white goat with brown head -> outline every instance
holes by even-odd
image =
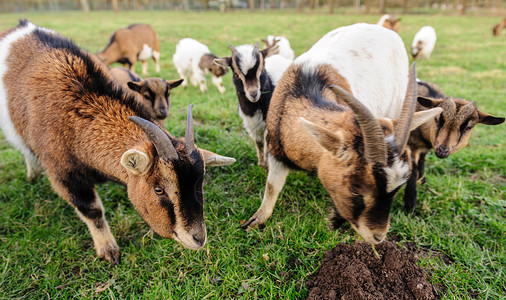
[[[182,83],[183,79],[174,80],[168,81],[162,78],[148,78],[142,79],[136,74],[128,69],[121,67],[115,67],[110,70],[111,74],[114,78],[122,87],[135,93],[139,102],[142,103],[155,119],[163,126],[165,120],[169,114],[170,110],[171,102],[170,96],[171,90],[177,87]]]
[[[104,217],[104,210],[94,185],[109,179],[126,185],[129,198],[135,208],[155,232],[166,238],[173,238],[188,248],[200,249],[206,243],[206,230],[203,213],[203,178],[206,166],[233,164],[234,160],[196,147],[193,136],[193,123],[189,106],[186,137],[182,139],[171,136],[164,128],[153,123],[153,119],[131,94],[118,87],[104,65],[92,55],[80,49],[69,40],[50,30],[38,27],[25,20],[16,27],[7,31],[0,39],[0,125],[6,139],[24,154],[29,177],[34,176],[33,171],[44,169],[55,191],[71,205],[90,230],[98,254],[113,264],[119,263],[119,249]]]
[[[386,28],[394,31],[398,33],[399,31],[399,23],[401,19],[396,17],[396,16],[388,14],[384,14],[380,19],[377,24]]]
[[[284,184],[290,168],[316,172],[335,204],[336,214],[332,221],[336,227],[345,220],[368,242],[375,244],[382,241],[388,232],[390,207],[394,196],[410,175],[410,155],[406,145],[410,131],[441,111],[437,109],[412,115],[415,107],[416,87],[414,67],[410,77],[409,90],[406,97],[408,59],[401,39],[395,32],[376,25],[358,24],[340,28],[328,33],[307,52],[297,58],[284,74],[274,92],[270,105],[267,120],[269,151],[268,174],[264,197],[261,206],[242,227],[262,225],[271,215],[279,193]],[[406,99],[398,119],[378,119],[356,98],[357,94],[370,95],[374,98],[400,93],[404,94],[399,98]],[[375,92],[369,89],[356,94],[355,89],[360,81],[364,81],[363,88],[380,88]],[[373,74],[374,70],[382,70]]]
[[[133,71],[135,63],[139,60],[142,64],[142,74],[147,76],[148,70],[147,59],[152,58],[155,63],[155,70],[158,74],[160,70],[159,60],[160,56],[160,49],[158,37],[153,28],[147,24],[133,24],[126,28],[122,28],[113,33],[108,44],[98,56],[104,62],[109,65],[113,63],[118,62]]]
[[[425,156],[433,148],[437,157],[441,158],[445,158],[457,152],[467,145],[473,128],[476,124],[495,125],[503,123],[505,118],[493,116],[482,111],[476,106],[475,102],[459,98],[446,97],[440,89],[434,84],[422,81],[418,81],[418,100],[416,111],[424,111],[435,108],[442,108],[442,113],[422,125],[411,133],[408,144],[411,150],[413,165],[413,171],[407,183],[404,196],[404,203],[406,211],[412,211],[416,208],[417,190],[417,180],[423,179],[424,175]]]

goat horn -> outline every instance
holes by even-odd
[[[346,102],[353,111],[356,117],[363,136],[364,146],[364,155],[368,161],[375,162],[385,165],[387,164],[387,147],[384,138],[384,134],[378,121],[364,105],[352,95],[340,87],[335,85],[331,85],[330,88],[339,98]]]
[[[151,141],[155,147],[158,154],[160,158],[166,161],[179,158],[177,153],[170,139],[166,133],[157,126],[151,122],[139,117],[135,116],[131,116],[129,119],[146,133]]]
[[[259,42],[256,42],[254,47],[254,51],[257,52],[259,51]]]
[[[238,53],[237,49],[231,44],[229,44],[229,47],[233,55],[233,56]]]
[[[416,70],[416,62],[413,62],[409,74],[409,79],[407,91],[402,111],[397,124],[394,131],[395,141],[397,148],[398,154],[402,154],[407,144],[410,132],[410,127],[413,115],[415,111],[417,99],[417,93]]]
[[[189,155],[195,150],[194,139],[194,130],[192,114],[192,110],[193,104],[188,105],[187,114],[187,124],[186,128],[185,137],[186,148]]]

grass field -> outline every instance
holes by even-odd
[[[304,282],[318,266],[325,251],[341,242],[350,243],[359,239],[351,228],[335,231],[329,229],[325,219],[330,210],[330,198],[316,177],[300,172],[291,173],[274,211],[264,230],[243,231],[239,227],[241,220],[247,220],[259,207],[267,173],[257,165],[254,147],[242,126],[231,76],[227,74],[223,80],[227,91],[223,96],[208,82],[209,92],[203,95],[197,88],[175,89],[172,93],[172,114],[165,126],[176,136],[184,136],[185,107],[193,102],[197,145],[237,159],[233,166],[207,169],[205,190],[205,214],[209,240],[202,251],[187,250],[175,242],[150,234],[148,227],[130,204],[124,186],[108,183],[98,187],[109,223],[121,249],[121,264],[112,268],[107,262],[96,258],[90,234],[70,206],[53,192],[46,177],[40,177],[31,184],[27,182],[22,155],[8,144],[0,133],[0,298],[55,299],[67,298],[154,299],[302,299],[308,295]],[[419,206],[412,216],[402,211],[402,191],[392,206],[390,235],[396,235],[403,242],[413,242],[430,255],[422,258],[421,265],[428,270],[441,296],[447,299],[500,299],[506,295],[506,130],[505,124],[497,126],[477,125],[468,146],[455,155],[443,160],[430,153],[427,163],[427,183],[419,188]],[[86,15],[77,12],[24,14],[0,14],[0,30],[16,26],[18,18],[27,18],[36,24],[56,30],[92,53],[104,48],[113,30],[134,23],[150,23],[156,30],[161,40],[161,76],[171,80],[178,77],[171,62],[177,40],[192,36],[207,45],[218,56],[230,55],[228,44],[238,45],[257,41],[271,33],[288,37],[296,54],[300,55],[327,32],[337,27],[358,22],[376,23],[378,15],[344,15],[276,13],[252,14],[240,12],[227,14],[186,12],[141,12],[96,12]],[[400,33],[408,49],[414,35],[421,26],[430,24],[437,30],[438,38],[431,60],[418,63],[418,78],[438,84],[446,94],[474,100],[481,109],[497,116],[506,116],[506,34],[492,38],[491,29],[501,18],[472,16],[404,15]],[[452,262],[440,260],[440,253],[447,255]],[[155,69],[150,61],[150,72]],[[135,68],[140,74],[140,64]]]

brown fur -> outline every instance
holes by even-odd
[[[205,53],[201,58],[199,64],[199,68],[203,70],[207,70],[217,77],[221,77],[225,75],[228,71],[228,68],[225,68],[220,65],[215,64],[214,61],[218,57],[211,53]]]
[[[343,218],[350,222],[352,226],[367,242],[375,244],[384,239],[389,227],[389,213],[391,202],[400,185],[409,173],[410,151],[403,146],[398,149],[397,132],[403,132],[406,125],[412,131],[413,126],[427,119],[427,115],[412,122],[415,100],[411,97],[403,109],[404,118],[400,121],[388,119],[377,119],[378,124],[373,125],[374,121],[359,121],[373,116],[370,112],[355,115],[354,111],[358,111],[361,104],[354,100],[354,110],[348,105],[350,88],[345,78],[329,65],[320,65],[314,69],[315,73],[307,73],[302,65],[291,65],[284,74],[277,87],[271,100],[267,118],[269,153],[269,170],[264,197],[262,204],[255,214],[242,227],[262,225],[270,216],[288,173],[287,166],[317,173],[320,180],[329,193],[337,209],[338,215],[334,216],[334,220]],[[359,126],[367,126],[382,136],[377,136],[378,140],[384,143],[384,162],[371,160],[376,154],[368,154],[375,145],[364,146],[364,138],[370,139],[370,130]],[[387,173],[397,168],[405,171],[390,173],[395,176],[391,182],[387,182]],[[385,136],[395,132],[396,138],[391,142],[385,143]],[[347,93],[328,87],[334,85],[341,86]],[[410,80],[414,87],[414,71]]]
[[[107,64],[109,65],[116,62],[121,62],[125,68],[126,67],[133,71],[133,68],[138,59],[139,55],[143,49],[144,45],[151,47],[153,51],[158,52],[158,59],[154,54],[152,57],[156,65],[156,72],[160,72],[159,67],[159,57],[160,49],[158,37],[154,30],[150,25],[144,24],[135,24],[126,28],[118,29],[113,35],[110,42],[102,52],[98,54],[98,57]],[[143,75],[147,74],[147,60],[141,60],[143,67]]]
[[[171,103],[170,94],[171,90],[181,84],[183,79],[167,81],[162,78],[150,78],[142,79],[135,73],[125,68],[117,67],[110,70],[112,75],[123,88],[135,92],[136,98],[150,113],[162,126],[170,112]]]
[[[399,32],[399,23],[400,19],[392,15],[389,15],[389,17],[385,19],[382,25],[384,27],[391,30],[396,31],[394,32]]]
[[[5,86],[10,117],[17,133],[36,158],[36,162],[31,159],[27,164],[40,164],[57,193],[75,208],[82,220],[87,224],[93,238],[97,254],[114,264],[119,263],[119,249],[105,219],[102,203],[93,185],[110,179],[126,185],[129,197],[136,210],[157,233],[164,237],[177,239],[187,247],[200,248],[205,242],[206,230],[201,206],[189,207],[187,201],[195,201],[179,192],[181,183],[190,182],[193,186],[203,175],[204,162],[212,165],[227,164],[227,160],[209,151],[201,150],[187,153],[188,145],[184,140],[172,137],[163,127],[152,124],[163,136],[164,142],[176,148],[177,157],[167,161],[158,154],[157,142],[138,126],[128,119],[132,116],[138,116],[153,121],[131,96],[113,84],[113,79],[103,64],[62,37],[39,28],[13,43],[6,62],[7,70],[2,79]],[[178,180],[180,174],[176,173],[175,164],[185,175],[185,181]],[[203,171],[196,178],[184,168]],[[171,218],[170,207],[174,207],[174,216]],[[156,194],[156,190],[161,190],[164,194]],[[25,21],[19,28],[27,26]],[[180,204],[185,202],[186,209]]]
[[[494,26],[493,30],[493,34],[494,36],[498,36],[503,28],[506,28],[506,18],[503,19],[503,20],[496,25]]]

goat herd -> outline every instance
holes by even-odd
[[[6,139],[24,154],[29,181],[44,170],[56,192],[70,204],[89,228],[98,255],[113,264],[119,263],[119,249],[104,217],[104,208],[93,186],[109,179],[126,185],[129,198],[135,208],[152,229],[162,237],[175,239],[188,248],[199,250],[206,242],[203,202],[203,178],[206,166],[221,166],[233,164],[235,160],[195,146],[191,104],[188,108],[185,138],[173,137],[163,126],[170,109],[170,90],[178,86],[199,85],[202,92],[207,90],[205,74],[211,72],[213,84],[224,94],[222,76],[231,68],[244,126],[255,143],[258,161],[268,172],[263,200],[258,210],[242,227],[246,228],[264,225],[270,216],[290,170],[303,170],[316,173],[335,204],[332,225],[336,227],[347,221],[368,243],[375,244],[384,240],[389,229],[389,214],[393,198],[402,186],[407,183],[404,197],[405,209],[411,212],[416,206],[416,183],[424,177],[424,156],[434,147],[437,157],[444,158],[465,147],[475,124],[498,125],[505,120],[480,111],[474,102],[445,96],[436,85],[416,79],[415,63],[409,68],[409,60],[402,41],[398,34],[398,20],[385,15],[378,24],[356,24],[338,28],[326,34],[306,52],[295,59],[288,39],[269,35],[264,41],[267,46],[261,51],[258,43],[230,47],[231,56],[220,58],[211,53],[208,47],[193,39],[185,38],[178,43],[172,59],[181,79],[169,81],[159,78],[141,78],[133,72],[133,65],[140,59],[144,76],[147,72],[147,59],[153,58],[159,73],[160,48],[157,35],[150,25],[138,24],[116,31],[103,51],[95,56],[79,48],[71,41],[53,31],[22,20],[18,26],[0,32],[0,125]],[[415,37],[412,47],[413,58],[429,58],[436,41],[435,29],[426,25]],[[107,68],[113,62],[122,63],[129,68]]]

